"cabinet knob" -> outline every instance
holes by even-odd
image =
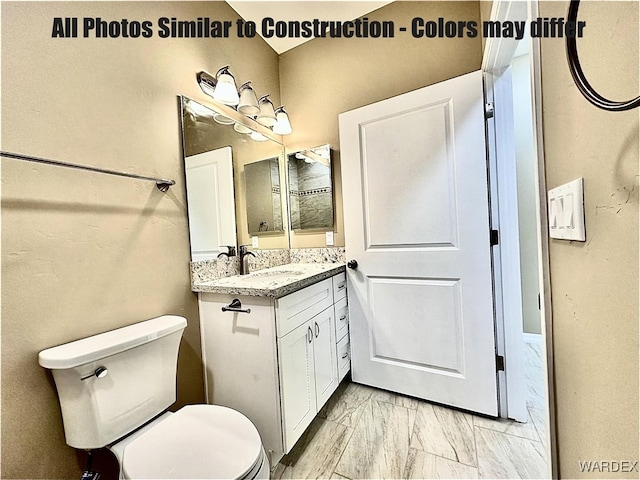
[[[357,269],[358,265],[358,262],[355,260],[351,260],[347,262],[347,267],[354,270]]]

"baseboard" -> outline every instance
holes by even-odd
[[[523,340],[525,343],[542,344],[542,334],[523,333]]]

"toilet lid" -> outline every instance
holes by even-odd
[[[236,411],[226,407],[210,405],[194,405],[184,407],[127,445],[124,451],[122,466],[125,478],[134,479],[153,479],[240,478],[246,475],[261,458],[262,446],[258,431],[248,418]]]

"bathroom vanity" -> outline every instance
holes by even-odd
[[[239,276],[229,277],[193,286],[199,293],[201,335],[207,402],[237,409],[251,419],[260,432],[264,446],[270,453],[272,466],[291,449],[333,393],[350,368],[348,313],[345,268],[343,264],[288,264]]]

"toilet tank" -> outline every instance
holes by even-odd
[[[180,340],[187,323],[183,317],[166,315],[41,351],[38,356],[40,365],[51,370],[55,381],[62,413],[66,442],[70,446],[81,449],[101,448],[110,444],[147,422],[176,401],[176,374],[177,358]],[[107,374],[99,377],[94,374],[99,368],[107,368]]]

